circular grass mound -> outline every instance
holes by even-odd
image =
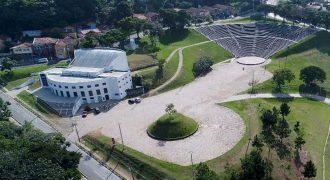
[[[176,114],[170,115],[167,114],[161,117],[155,122],[150,125],[147,130],[148,135],[153,138],[155,139],[162,140],[176,140],[185,138],[190,136],[195,133],[198,129],[198,123],[192,119],[183,115],[179,113],[174,113]]]

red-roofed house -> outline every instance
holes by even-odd
[[[22,59],[27,60],[32,59],[33,50],[32,49],[32,44],[30,43],[23,43],[18,45],[17,45],[11,48],[10,47],[10,51],[12,55],[15,59],[20,60]]]
[[[56,58],[55,44],[57,43],[58,39],[48,37],[45,37],[41,38],[34,38],[32,45],[33,53],[34,58],[47,58],[50,60]]]

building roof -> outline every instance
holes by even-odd
[[[47,37],[44,37],[40,38],[34,38],[33,43],[34,44],[55,44],[58,40],[58,39]]]
[[[82,67],[101,68],[105,68],[109,67],[114,66],[117,64],[123,65],[120,63],[126,63],[127,65],[127,62],[126,54],[124,51],[113,49],[80,49],[75,51],[75,58],[72,64],[72,66]],[[126,59],[120,59],[125,57]],[[128,66],[127,69],[125,70],[128,70]],[[124,70],[126,69],[121,69]]]
[[[90,32],[101,33],[101,31],[97,28],[95,29],[88,29],[79,31],[81,32],[81,34],[85,35],[89,33]]]
[[[143,14],[133,14],[133,17],[143,20],[149,19]]]
[[[160,14],[153,12],[149,12],[144,15],[148,18],[150,18],[148,19],[155,17],[153,16],[157,16]]]
[[[22,48],[31,48],[32,44],[30,43],[24,43],[17,45],[11,48],[11,49]]]

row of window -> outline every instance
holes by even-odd
[[[50,83],[51,86],[56,87],[58,86],[55,84]],[[79,89],[83,89],[85,87],[83,86],[79,86],[78,85]],[[76,89],[76,86],[71,86],[71,89]],[[88,88],[89,88],[93,87],[90,85],[85,86]],[[65,89],[69,89],[69,87],[68,86],[64,86]],[[93,86],[98,87],[99,87],[99,84],[96,84]],[[102,83],[103,86],[106,86],[106,83]],[[59,88],[62,88],[62,85],[58,85]]]
[[[63,91],[59,91],[55,89],[55,94],[59,96],[64,96],[64,92]],[[81,91],[80,93],[81,97],[86,97],[85,91]],[[88,91],[88,95],[91,97],[95,95],[94,94],[93,91]],[[101,90],[99,89],[96,90],[96,95],[101,95]],[[66,91],[66,97],[69,97],[70,99],[71,96],[69,91]],[[106,88],[103,89],[104,94],[107,94],[108,93],[108,89]],[[78,93],[77,92],[73,92],[73,97],[78,97]]]

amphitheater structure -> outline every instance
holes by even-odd
[[[253,23],[249,24],[230,24],[220,25],[204,26],[195,29],[208,38],[224,48],[234,54],[237,62],[241,64],[248,65],[255,65],[264,63],[268,59],[274,54],[279,51],[299,41],[316,32],[316,30],[311,28],[305,28],[297,26],[283,25],[272,24],[262,23]]]

